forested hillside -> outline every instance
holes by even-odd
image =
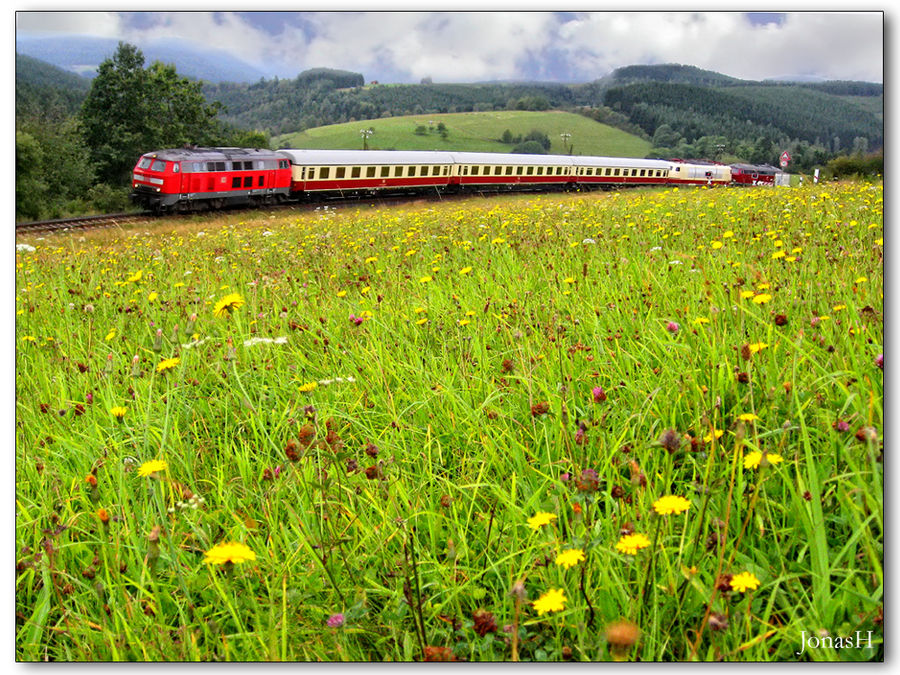
[[[865,137],[869,147],[880,147],[883,143],[883,126],[874,115],[839,97],[808,87],[767,85],[715,88],[657,82],[651,82],[611,88],[605,92],[604,104],[622,113],[651,135],[662,125],[666,124],[690,142],[704,135],[723,135],[729,138],[752,138],[762,135],[775,139],[785,137],[831,148],[834,152],[853,147],[854,138]]]

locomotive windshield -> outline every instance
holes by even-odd
[[[142,157],[139,162],[138,168],[161,172],[165,170],[166,164],[165,160],[154,159],[150,157]]]

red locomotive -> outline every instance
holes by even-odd
[[[143,155],[133,170],[132,183],[132,199],[144,208],[156,211],[178,210],[187,211],[241,204],[256,205],[277,203],[289,198],[291,186],[290,160],[283,155],[269,150],[232,148],[207,148],[187,147],[180,149],[164,150]]]

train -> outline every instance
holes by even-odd
[[[273,205],[289,201],[307,201],[388,194],[443,193],[527,190],[585,190],[640,186],[716,186],[734,184],[736,174],[742,183],[757,182],[760,172],[750,171],[752,165],[741,165],[737,171],[730,166],[713,162],[584,156],[428,151],[265,149],[189,146],[178,149],[160,150],[142,155],[133,170],[131,198],[139,207],[159,213],[196,211],[246,205]]]

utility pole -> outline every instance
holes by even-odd
[[[571,133],[565,132],[560,134],[561,139],[562,139],[564,144],[564,148],[567,154],[571,154],[571,146],[569,146],[569,141],[571,138]]]

